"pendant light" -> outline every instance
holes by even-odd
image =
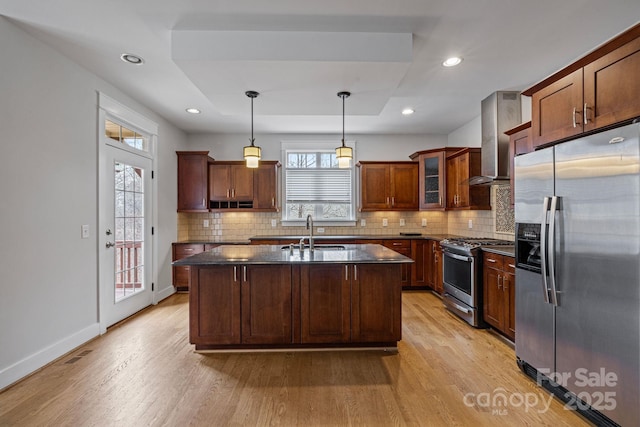
[[[251,99],[251,132],[250,145],[243,148],[243,155],[246,162],[246,167],[251,168],[257,168],[259,164],[259,160],[261,159],[261,148],[254,145],[253,117],[253,100],[260,94],[255,91],[248,91],[244,93]]]
[[[344,133],[345,127],[344,123],[345,119],[345,99],[349,97],[352,93],[345,91],[337,93],[338,97],[342,98],[342,105],[343,109],[342,116],[343,121],[342,126],[342,145],[335,149],[336,156],[338,163],[339,168],[349,168],[353,157],[353,149],[345,145]]]

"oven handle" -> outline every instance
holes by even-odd
[[[448,256],[455,259],[466,262],[472,262],[473,260],[473,258],[472,257],[468,257],[455,254],[445,251],[444,252],[445,256]]]
[[[466,314],[470,313],[470,310],[459,305],[455,303],[451,302],[452,305],[457,309]]]

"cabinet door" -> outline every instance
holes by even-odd
[[[209,166],[209,198],[212,200],[227,200],[231,198],[231,179],[229,165],[211,164]]]
[[[442,250],[438,241],[431,241],[432,245],[432,288],[439,294],[443,294],[443,277],[442,254]]]
[[[424,210],[433,209],[441,209],[445,207],[444,198],[445,178],[444,174],[445,152],[434,153],[424,154],[419,157],[419,208]]]
[[[533,146],[537,147],[543,144],[576,135],[582,132],[583,85],[583,71],[580,69],[555,82],[532,95],[532,126]]]
[[[351,309],[352,337],[353,342],[366,342],[389,343],[399,341],[401,337],[401,286],[399,280],[401,273],[399,264],[360,264],[352,267],[351,271],[352,295]]]
[[[253,172],[253,168],[248,168],[244,165],[230,165],[231,183],[232,183],[231,190],[231,199],[236,200],[241,200],[245,201],[249,200],[253,200],[253,193],[254,187]]]
[[[510,200],[512,207],[514,204],[515,176],[514,159],[516,156],[528,153],[534,150],[532,145],[531,130],[531,122],[528,122],[529,126],[510,135],[509,147],[510,151],[509,155],[510,161],[510,188],[511,194]]]
[[[515,259],[512,257],[504,257],[504,268],[503,291],[505,295],[504,302],[505,300],[505,316],[504,331],[507,336],[513,340],[515,340],[515,309],[516,311],[515,298],[516,287],[515,278]]]
[[[190,332],[190,343],[195,344],[237,344],[241,343],[240,304],[240,285],[238,271],[239,267],[227,266],[191,266],[191,287],[189,295],[189,303],[192,308],[189,310]]]
[[[500,330],[504,329],[503,328],[504,317],[503,312],[504,308],[502,286],[502,272],[496,268],[486,267],[486,264],[483,270],[483,295],[484,299],[483,304],[484,320],[491,325]]]
[[[242,344],[287,344],[293,342],[292,329],[292,278],[290,265],[251,265],[242,267],[242,292]]]
[[[253,207],[256,209],[267,209],[277,211],[277,165],[261,164],[258,168],[253,170],[253,179],[254,183],[253,187],[254,193],[254,200]]]
[[[329,264],[307,265],[301,267],[301,343],[338,343],[349,342],[351,338],[351,288],[349,278],[349,265]]]
[[[390,169],[388,164],[365,164],[361,166],[361,210],[367,210],[388,209],[390,205],[389,185],[390,181]]]
[[[456,163],[455,167],[457,190],[458,198],[456,207],[470,207],[468,178],[470,178],[470,155],[468,152],[457,157],[456,158]]]
[[[614,124],[618,122],[640,116],[640,37],[628,43],[584,67],[584,102],[582,106],[582,111],[586,116],[584,127],[585,131],[591,130]]]
[[[432,276],[432,243],[428,240],[412,240],[412,257],[415,261],[411,266],[411,285],[415,286],[424,287],[426,286],[433,287]]]
[[[178,193],[177,210],[180,212],[204,212],[208,211],[207,193],[208,171],[208,152],[177,152],[178,158]]]
[[[411,240],[383,240],[382,245],[397,252],[410,258],[412,257],[411,250]],[[411,285],[411,264],[401,264],[401,275],[400,282],[401,286],[406,287]]]
[[[394,164],[390,165],[390,182],[391,208],[395,210],[417,210],[419,205],[418,200],[418,163],[413,164]]]
[[[455,208],[457,205],[458,181],[457,170],[457,157],[446,159],[446,179],[447,183],[446,190],[446,208]]]

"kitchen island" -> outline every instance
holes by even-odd
[[[299,348],[375,347],[396,349],[401,336],[401,265],[414,262],[409,258],[378,244],[352,245],[317,245],[312,253],[307,246],[302,253],[298,246],[291,251],[289,245],[223,245],[205,252],[176,261],[174,265],[190,265],[191,285],[189,297],[190,341],[197,350]]]

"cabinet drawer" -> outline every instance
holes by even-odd
[[[411,246],[411,240],[406,239],[408,240],[389,240],[383,241],[383,245],[386,247],[400,252],[402,250],[409,250],[410,252]]]
[[[173,261],[177,260],[196,254],[203,252],[205,249],[205,244],[174,244],[174,252]]]
[[[503,269],[504,256],[493,253],[487,252],[483,252],[483,265],[486,267],[493,268],[501,270]]]
[[[504,256],[503,259],[503,270],[508,273],[515,274],[515,258],[513,257]]]

